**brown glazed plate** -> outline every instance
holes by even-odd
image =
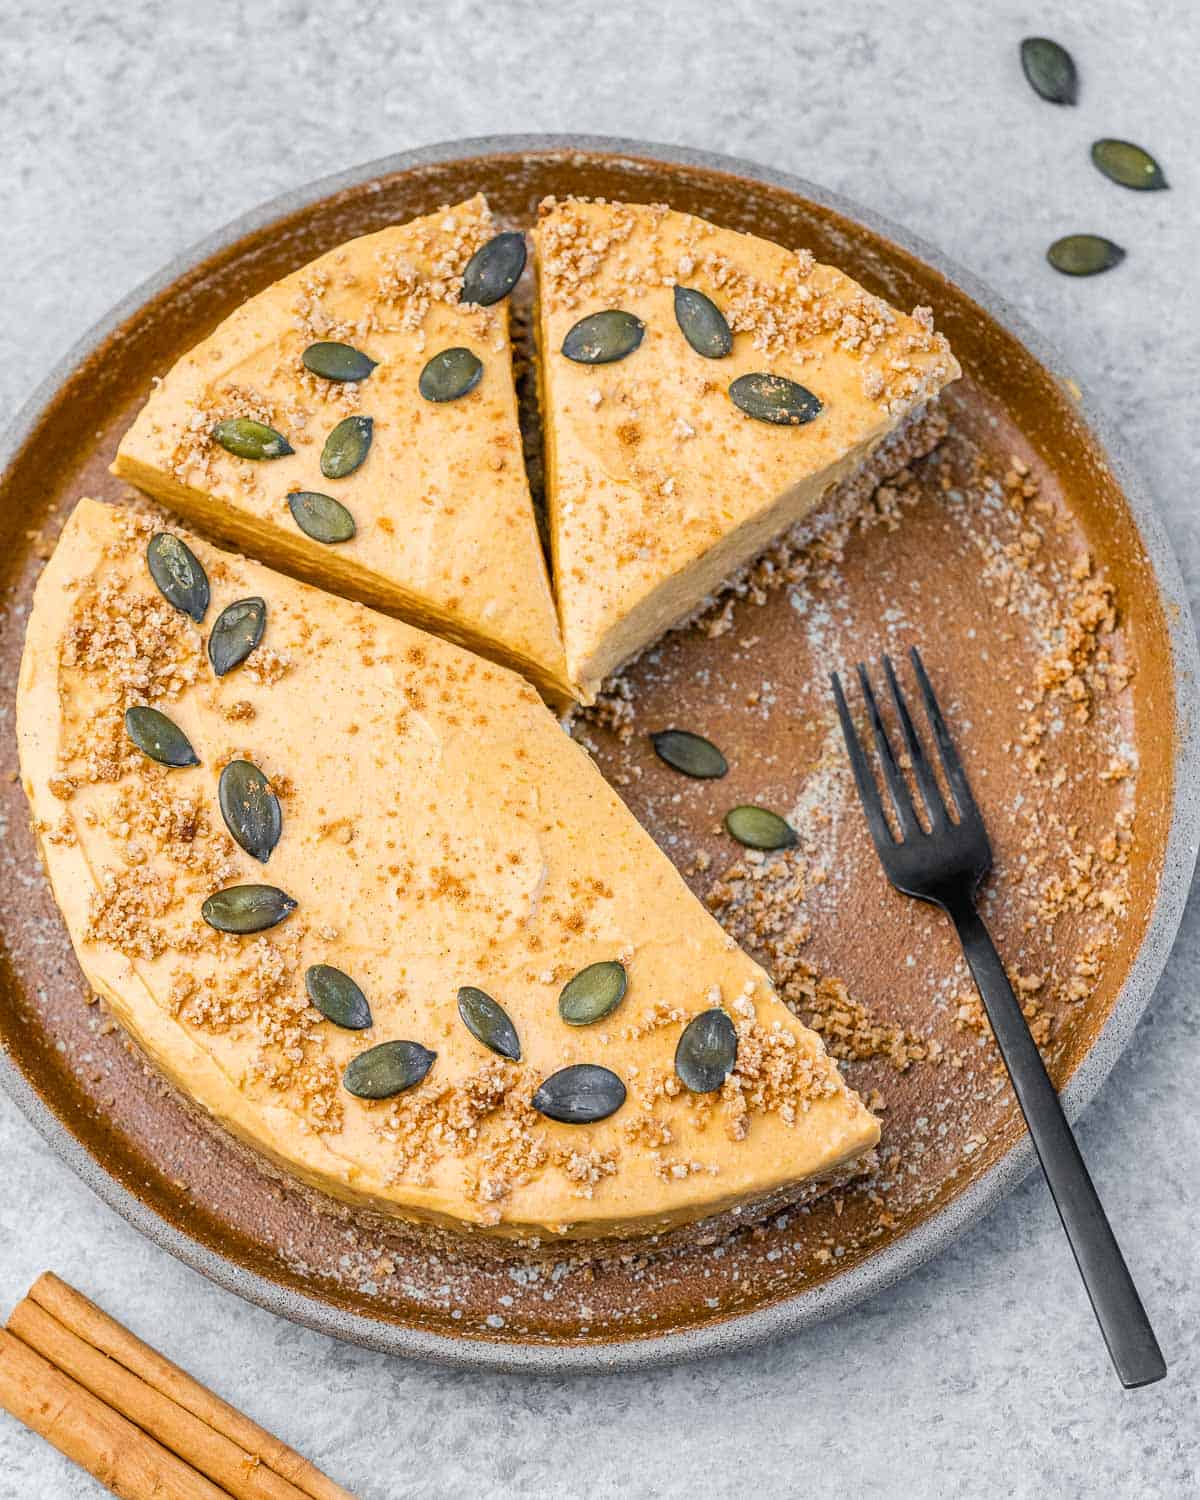
[[[0,854],[0,1081],[37,1129],[105,1201],[158,1243],[229,1290],[301,1323],[378,1349],[485,1369],[610,1371],[726,1351],[805,1326],[893,1283],[951,1240],[1019,1181],[1034,1159],[947,926],[936,912],[891,893],[870,850],[834,731],[827,672],[919,643],[961,739],[998,855],[985,906],[1072,1117],[1096,1094],[1152,993],[1175,935],[1195,861],[1197,832],[1196,647],[1179,572],[1162,528],[1120,449],[1045,343],[975,280],[902,232],[802,181],[727,158],[606,138],[503,137],[422,148],[313,184],[237,221],[135,292],[73,350],[24,407],[0,451],[0,664],[3,845]],[[106,467],[153,377],[251,293],[335,244],[483,189],[502,221],[528,225],[543,195],[576,193],[661,202],[816,253],[902,307],[932,305],[966,372],[948,400],[949,436],[853,517],[831,516],[789,561],[789,579],[733,606],[723,630],[676,632],[632,669],[618,715],[576,726],[626,801],[729,930],[767,963],[800,1013],[818,1025],[885,1122],[881,1166],[866,1183],[710,1245],[587,1261],[563,1247],[518,1259],[479,1256],[331,1208],[275,1177],[187,1106],[132,1050],[89,997],[40,869],[16,768],[12,705],[30,589],[67,511],[80,495],[119,496]],[[722,812],[739,802],[763,802],[792,816],[801,847],[755,867],[719,829]],[[686,782],[654,758],[647,734],[673,725],[709,735],[732,763],[723,782]]]

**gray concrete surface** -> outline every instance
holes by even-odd
[[[1058,0],[1058,4],[725,0],[721,4],[466,0],[342,4],[56,3],[0,3],[0,155],[5,192],[0,222],[0,409],[13,409],[53,360],[123,292],[191,242],[280,189],[384,153],[455,136],[538,129],[624,134],[735,153],[799,173],[859,199],[926,236],[991,282],[1062,346],[1101,406],[1123,425],[1166,517],[1194,598],[1200,598],[1200,520],[1195,453],[1200,332],[1196,236],[1200,156],[1200,13],[1186,0]],[[1125,1395],[1112,1377],[1044,1188],[1032,1181],[925,1271],[838,1321],[761,1351],[659,1374],[569,1382],[451,1374],[342,1347],[239,1303],[143,1240],[76,1182],[6,1101],[0,1102],[0,1305],[5,1309],[40,1269],[53,1265],[367,1499],[456,1496],[899,1495],[1181,1497],[1200,1493],[1198,1238],[1200,903],[1194,902],[1165,980],[1129,1052],[1082,1124],[1083,1141],[1173,1365],[1167,1384]],[[0,1497],[85,1497],[101,1491],[42,1443],[0,1414]],[[1031,96],[1016,66],[1017,39],[1044,29],[1074,50],[1085,81],[1079,109],[1058,111]],[[1159,153],[1173,191],[1141,196],[1107,184],[1088,165],[1087,144],[1101,133],[1135,137]],[[1094,282],[1068,282],[1043,265],[1044,245],[1075,228],[1104,231],[1130,250],[1124,267]]]

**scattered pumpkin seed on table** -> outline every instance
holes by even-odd
[[[626,1089],[619,1077],[609,1069],[594,1064],[577,1064],[560,1069],[541,1084],[532,1097],[533,1108],[548,1118],[560,1123],[573,1124],[595,1123],[608,1117],[621,1108],[626,1098]]]
[[[1023,71],[1032,88],[1045,101],[1061,105],[1075,105],[1078,95],[1078,74],[1072,57],[1059,43],[1045,37],[1027,37],[1020,43],[1020,55]]]
[[[362,989],[348,974],[330,965],[320,964],[311,966],[305,971],[305,990],[311,1002],[328,1020],[345,1029],[358,1030],[369,1028],[373,1020],[370,1008]]]
[[[512,1061],[519,1061],[521,1057],[520,1043],[515,1027],[503,1007],[487,993],[475,987],[468,986],[458,989],[457,1002],[460,1016],[467,1029],[475,1039],[498,1055]]]
[[[230,604],[219,614],[210,634],[207,648],[210,661],[217,676],[223,676],[245,661],[261,642],[266,625],[266,603],[261,597],[250,597]]]
[[[358,1097],[371,1100],[390,1098],[418,1084],[425,1078],[438,1055],[413,1041],[397,1040],[382,1043],[355,1057],[347,1066],[343,1075],[343,1084],[348,1091]]]
[[[310,372],[320,377],[337,382],[360,382],[368,378],[377,366],[377,362],[361,351],[346,343],[334,341],[319,341],[308,346],[303,353],[302,362]]]
[[[245,417],[221,420],[212,429],[212,438],[229,453],[247,460],[260,461],[274,460],[291,454],[295,451],[285,437],[269,425]]]
[[[270,885],[246,884],[223,889],[206,898],[201,907],[201,914],[207,924],[219,931],[241,935],[252,934],[274,927],[296,909],[297,902],[281,890]]]
[[[736,1031],[729,1016],[720,1008],[712,1008],[695,1016],[684,1029],[676,1049],[674,1064],[677,1075],[691,1092],[708,1093],[718,1090],[735,1065],[738,1042]]]
[[[594,313],[579,320],[564,337],[561,353],[573,362],[594,365],[616,362],[633,353],[641,344],[645,330],[644,322],[625,310],[612,309]]]
[[[1169,186],[1159,164],[1147,151],[1131,142],[1110,138],[1095,141],[1091,148],[1092,161],[1101,173],[1115,183],[1139,191],[1165,190]]]
[[[474,352],[464,347],[453,347],[434,355],[422,369],[418,383],[419,392],[425,400],[435,403],[444,403],[456,400],[468,394],[479,385],[483,372],[483,363]]]
[[[262,863],[267,863],[281,836],[282,818],[280,804],[265,774],[251,762],[239,759],[228,763],[221,773],[218,785],[218,803],[228,831],[243,850]]]
[[[519,232],[502,232],[493,237],[472,256],[464,271],[461,301],[468,304],[490,306],[502,300],[509,294],[519,279],[525,267],[527,251],[524,235]]]
[[[205,569],[185,542],[172,534],[163,532],[153,536],[147,546],[146,553],[147,566],[154,582],[162,594],[172,606],[199,623],[203,620],[210,601],[210,585]]]
[[[798,836],[788,823],[779,815],[767,809],[752,805],[740,805],[727,813],[724,820],[725,828],[737,841],[750,848],[768,851],[795,846]]]
[[[324,544],[332,545],[352,540],[356,533],[356,524],[350,511],[334,498],[319,492],[299,491],[290,493],[287,498],[290,511],[298,527],[309,537]]]
[[[324,444],[320,462],[321,473],[327,478],[335,479],[347,477],[358,469],[366,459],[373,439],[373,418],[362,415],[353,415],[343,419],[330,432]]]
[[[728,394],[736,406],[752,418],[776,425],[801,426],[815,419],[823,409],[821,401],[807,388],[785,377],[764,372],[746,374],[734,380],[729,387]]]
[[[559,1010],[561,1018],[569,1025],[580,1026],[592,1024],[611,1013],[623,999],[627,989],[627,974],[623,964],[614,960],[596,962],[586,967],[569,980],[560,993]]]
[[[1047,260],[1053,268],[1064,274],[1074,276],[1088,276],[1101,273],[1118,265],[1124,260],[1126,253],[1123,248],[1104,237],[1092,234],[1073,234],[1061,238],[1053,243],[1047,251]]]
[[[694,779],[719,779],[727,773],[728,765],[723,753],[707,739],[690,731],[672,729],[653,733],[650,737],[654,750],[661,760],[674,769]]]
[[[184,768],[201,764],[186,734],[162,712],[147,706],[137,705],[125,710],[124,721],[126,733],[135,746],[151,759],[170,768]]]
[[[718,307],[701,291],[676,284],[674,291],[674,310],[677,323],[690,347],[705,358],[716,359],[725,357],[732,351],[733,343],[732,333],[725,317]]]

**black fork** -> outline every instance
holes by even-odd
[[[885,727],[864,665],[857,672],[900,837],[893,836],[868,759],[856,735],[839,678],[833,673],[832,684],[849,757],[871,834],[889,881],[900,891],[941,907],[953,921],[1116,1371],[1127,1389],[1163,1379],[1167,1368],[1146,1313],[1002,963],[976,907],[976,890],[993,863],[985,826],[920,657],[915,647],[910,654],[956,816],[947,807],[888,656],[882,660],[914,777],[930,828],[923,828]]]

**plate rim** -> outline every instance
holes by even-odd
[[[60,357],[0,434],[0,473],[6,470],[61,387],[97,347],[143,306],[201,263],[248,235],[313,204],[379,179],[447,162],[493,156],[575,154],[695,168],[781,188],[866,227],[930,266],[974,300],[1071,393],[1080,421],[1102,450],[1130,508],[1162,601],[1173,669],[1176,741],[1171,817],[1159,886],[1141,942],[1105,1024],[1062,1093],[1066,1114],[1074,1121],[1093,1099],[1127,1044],[1163,973],[1182,919],[1200,844],[1200,653],[1181,571],[1166,529],[1115,425],[1096,408],[1055,346],[986,283],[922,238],[852,199],[802,178],[740,157],[629,138],[587,134],[515,133],[453,139],[395,153],[315,179],[258,205],[191,245],[125,295]],[[663,1367],[702,1357],[738,1351],[793,1333],[838,1314],[904,1278],[960,1236],[1017,1185],[1035,1165],[1027,1133],[976,1182],[903,1237],[835,1278],[778,1302],[698,1327],[604,1345],[508,1342],[439,1334],[350,1312],[251,1272],[178,1229],[126,1189],[74,1135],[4,1049],[0,1049],[0,1087],[60,1158],[106,1203],[142,1234],[224,1289],[293,1322],[372,1350],[469,1369],[510,1373],[604,1373]]]

